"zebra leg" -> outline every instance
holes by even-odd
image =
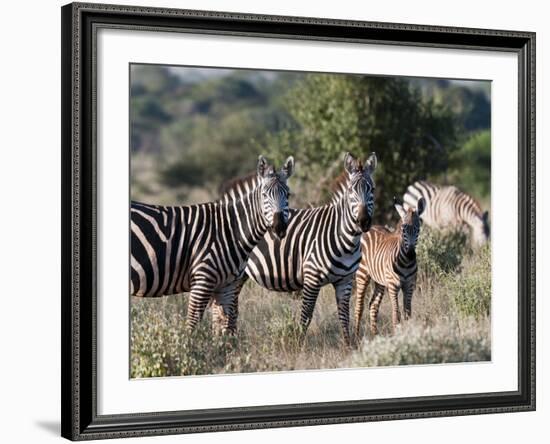
[[[372,297],[369,304],[370,322],[370,330],[372,335],[378,335],[377,323],[377,319],[380,305],[384,295],[385,287],[375,282],[375,286]]]
[[[412,312],[412,298],[415,286],[414,283],[412,283],[408,285],[403,289],[403,295],[404,315],[404,319],[407,320],[411,318]]]
[[[350,348],[351,344],[349,329],[349,305],[353,283],[352,277],[348,279],[334,284],[337,305],[338,315],[341,326],[344,341],[346,346]]]
[[[305,283],[303,288],[302,295],[302,303],[300,321],[302,332],[305,335],[313,316],[313,313],[318,295],[321,287],[316,284],[310,283]]]
[[[206,286],[202,283],[195,283],[191,288],[187,314],[186,326],[189,331],[193,330],[202,318],[206,308],[212,296],[214,291]]]
[[[363,314],[364,308],[365,297],[367,288],[370,281],[370,277],[366,274],[362,274],[358,271],[356,275],[356,289],[355,308],[354,319],[355,323],[354,330],[354,334],[357,340],[359,338],[360,328],[360,322]]]
[[[228,326],[229,330],[235,333],[237,328],[238,312],[238,301],[240,293],[244,285],[248,279],[248,278],[245,274],[240,280],[236,282],[233,299],[232,300],[232,306],[231,315]]]
[[[212,306],[212,324],[215,333],[228,333],[232,335],[236,334],[236,325],[238,314],[238,296],[243,286],[247,279],[243,279],[233,283],[219,292],[216,292]]]
[[[399,306],[398,295],[400,288],[395,285],[389,285],[388,289],[389,293],[392,311],[392,322],[394,333],[397,326],[401,322],[400,315]]]

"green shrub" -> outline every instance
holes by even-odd
[[[454,306],[458,313],[463,317],[473,317],[478,318],[490,315],[491,303],[491,261],[490,246],[486,245],[468,258],[461,273],[456,275],[449,276],[447,280],[446,287],[451,295]]]
[[[176,376],[218,373],[226,366],[236,345],[236,337],[220,335],[213,335],[209,322],[202,322],[192,333],[186,332],[185,325],[184,311],[176,304],[164,301],[153,300],[133,303],[131,309],[131,343],[132,377]]]
[[[421,231],[416,250],[419,272],[428,275],[440,276],[447,273],[458,271],[461,265],[463,257],[467,249],[467,235],[462,231],[442,231],[423,226]]]
[[[378,166],[375,175],[376,182],[377,216],[388,222],[393,216],[393,196],[396,190],[403,189],[419,177],[425,177],[447,171],[450,154],[456,149],[460,128],[455,114],[443,103],[435,103],[432,97],[424,96],[417,85],[405,79],[367,76],[347,76],[328,74],[308,74],[300,79],[284,97],[284,105],[296,126],[292,136],[293,144],[278,144],[269,151],[280,149],[291,150],[301,165],[308,165],[308,184],[315,183],[317,188],[322,187],[325,178],[335,162],[341,164],[342,153],[349,151],[363,159],[375,150],[378,158]]]
[[[462,325],[455,323],[438,324],[432,327],[426,327],[412,321],[402,324],[394,336],[377,336],[369,341],[364,339],[358,351],[351,356],[349,363],[351,367],[361,367],[407,365],[466,362],[475,361],[486,361],[491,359],[490,335],[488,322],[479,322],[470,319]]]

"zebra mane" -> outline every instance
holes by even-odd
[[[218,190],[219,195],[223,196],[229,193],[233,190],[244,187],[247,185],[250,187],[255,187],[257,179],[257,174],[255,171],[244,176],[231,178],[223,182],[220,186]]]
[[[344,193],[348,183],[348,176],[346,172],[342,171],[333,181],[330,186],[331,193],[333,194],[333,200],[337,200]]]
[[[255,189],[258,184],[258,177],[256,171],[240,177],[237,177],[227,180],[221,184],[218,190],[219,192],[219,197],[216,201],[226,204],[240,199],[249,192],[254,189]]]

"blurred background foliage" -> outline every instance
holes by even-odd
[[[491,139],[490,82],[331,74],[168,67],[156,65],[131,65],[131,191],[133,199],[160,204],[187,204],[216,199],[221,182],[254,171],[257,156],[261,153],[280,163],[288,154],[294,154],[297,163],[296,174],[291,183],[294,206],[318,205],[327,201],[331,183],[342,170],[343,153],[349,151],[364,159],[373,151],[377,153],[380,165],[375,175],[377,186],[377,216],[381,223],[394,216],[391,207],[393,195],[401,195],[408,184],[418,179],[430,179],[442,183],[451,183],[472,194],[486,204],[490,197]]]

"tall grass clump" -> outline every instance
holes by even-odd
[[[218,373],[224,370],[231,358],[232,352],[235,348],[236,337],[222,335],[213,335],[209,322],[202,322],[191,334],[186,331],[183,304],[177,300],[149,300],[134,302],[131,307],[131,358],[132,362],[131,374],[133,378],[206,374]]]
[[[472,319],[463,323],[452,323],[438,324],[432,327],[426,327],[418,323],[410,322],[401,325],[395,335],[385,336],[377,336],[371,340],[364,340],[357,351],[352,354],[349,361],[349,367],[363,367],[451,363],[478,361],[487,361],[491,359],[489,323],[485,321],[477,322]]]
[[[279,316],[272,318],[268,325],[268,336],[270,339],[270,346],[274,349],[278,349],[285,353],[292,353],[297,351],[301,345],[303,337],[302,330],[293,310],[288,306],[284,306]]]
[[[454,275],[449,275],[445,280],[445,287],[452,297],[454,307],[459,314],[464,318],[471,317],[478,318],[482,318],[490,315],[491,303],[491,251],[489,245],[485,245],[473,255],[468,256],[463,263],[463,269],[461,273]]]
[[[465,232],[461,230],[449,231],[443,231],[432,229],[424,225],[421,230],[416,250],[419,267],[419,272],[430,274],[435,276],[439,276],[459,270],[464,256],[467,252],[467,236]]]

